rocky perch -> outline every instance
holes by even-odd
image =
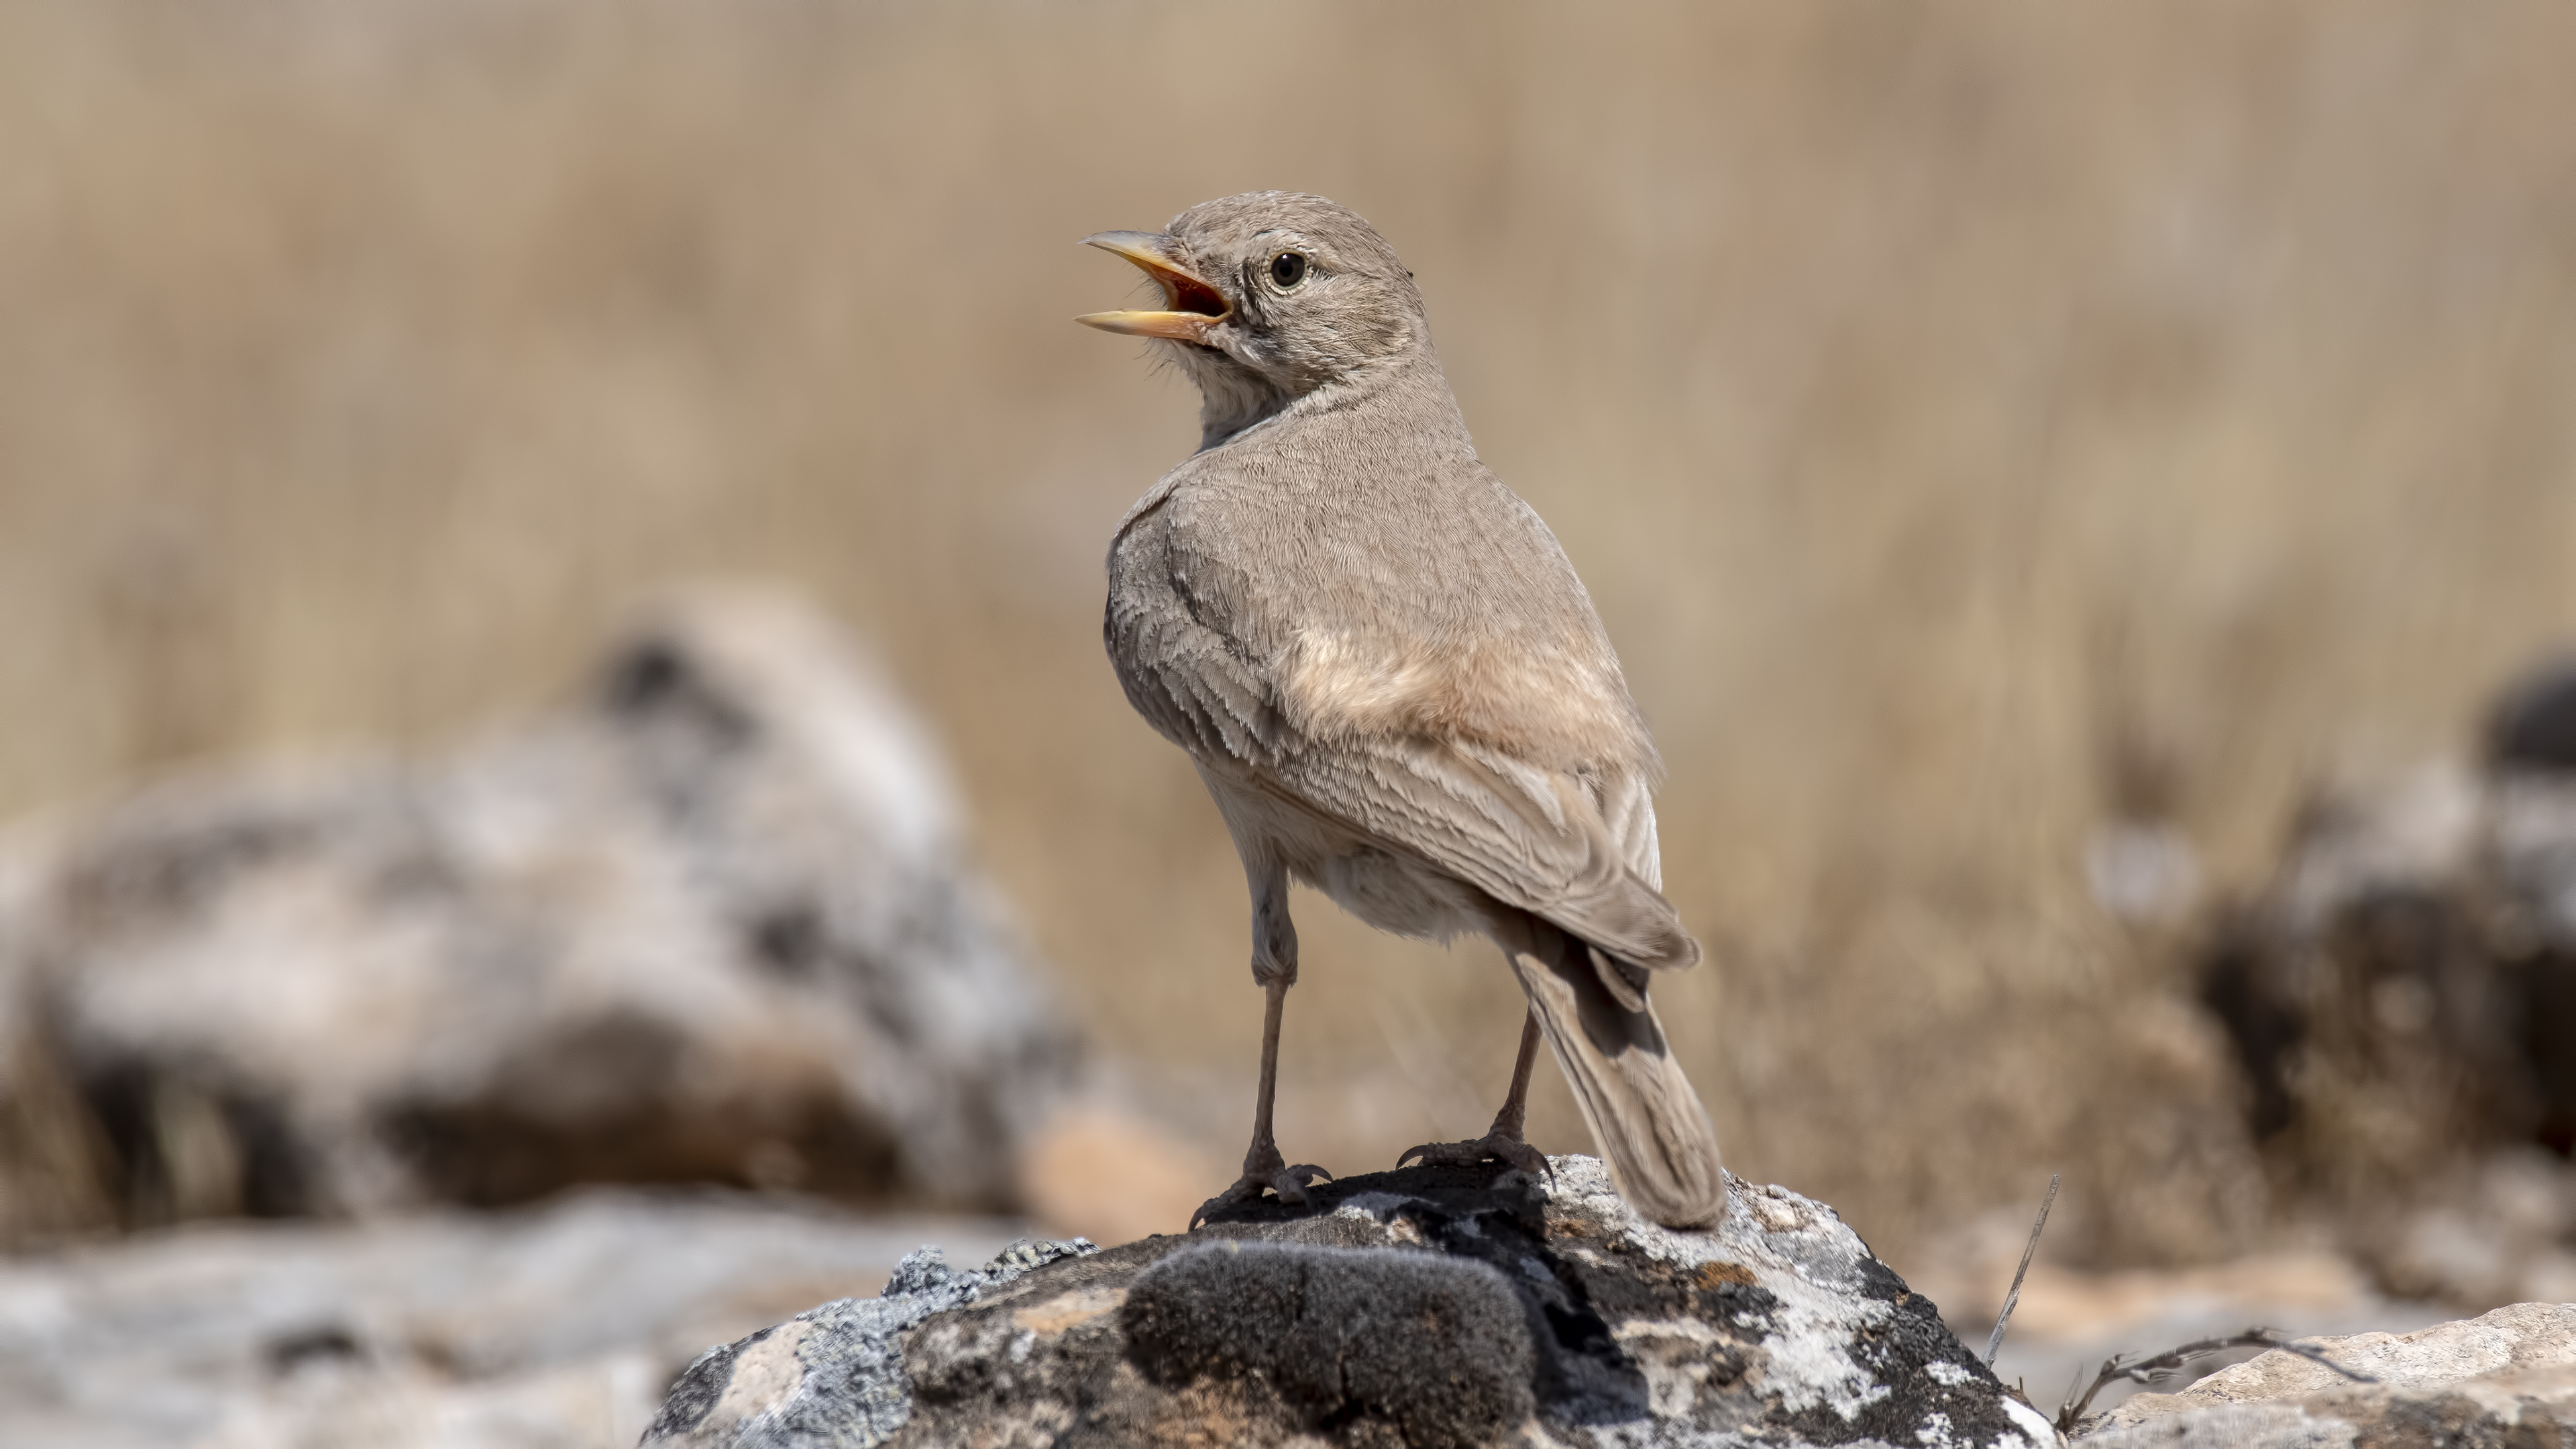
[[[1320,1184],[1308,1210],[1254,1204],[1185,1236],[1156,1236],[1103,1251],[1084,1241],[1017,1245],[980,1270],[950,1270],[933,1249],[909,1257],[877,1300],[842,1299],[699,1357],[676,1382],[645,1444],[739,1446],[1252,1444],[1681,1446],[1720,1445],[2054,1446],[2043,1417],[2017,1401],[1831,1209],[1783,1189],[1732,1182],[1732,1211],[1714,1234],[1671,1232],[1640,1219],[1616,1194],[1597,1160],[1564,1155],[1549,1182],[1498,1168],[1417,1168]]]
[[[2317,1358],[2276,1350],[2208,1376],[2177,1393],[2142,1393],[2076,1429],[2083,1449],[2517,1449],[2564,1445],[2576,1438],[2576,1304],[2524,1303],[2405,1335],[2374,1333],[2312,1340],[2303,1345]]]

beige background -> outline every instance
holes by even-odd
[[[561,693],[636,591],[713,572],[789,579],[873,639],[946,736],[977,810],[980,849],[1137,1099],[1219,1153],[1237,1151],[1258,1028],[1238,870],[1187,763],[1128,713],[1098,647],[1099,556],[1117,516],[1195,437],[1187,387],[1069,317],[1134,295],[1132,273],[1074,240],[1243,188],[1313,189],[1371,216],[1419,273],[1449,371],[1487,460],[1550,519],[1592,588],[1668,756],[1667,877],[1714,963],[1664,996],[1737,1171],[1820,1194],[1900,1255],[2068,1171],[2058,1247],[2099,1261],[2201,1257],[2243,1246],[2264,1220],[2214,1035],[2174,994],[2175,941],[2110,922],[2084,892],[2083,844],[2121,814],[2169,820],[2224,889],[2257,880],[2301,794],[2457,745],[2494,680],[2576,624],[2576,13],[2549,4],[1396,5],[649,3],[481,0],[29,4],[0,10],[0,809],[81,801],[182,763],[388,737],[424,749]],[[1483,1123],[1506,1068],[1517,1003],[1496,960],[1372,937],[1301,896],[1308,971],[1290,1006],[1282,1144],[1345,1171]],[[1535,1123],[1542,1146],[1582,1142],[1552,1077]]]

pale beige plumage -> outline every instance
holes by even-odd
[[[1646,1214],[1673,1226],[1709,1223],[1724,1211],[1723,1173],[1705,1114],[1671,1054],[1646,993],[1649,972],[1692,966],[1700,952],[1662,895],[1651,792],[1660,763],[1587,594],[1543,521],[1481,466],[1432,349],[1418,289],[1391,249],[1354,213],[1316,196],[1258,192],[1194,206],[1162,234],[1112,233],[1091,239],[1142,266],[1165,290],[1166,310],[1090,315],[1092,325],[1152,337],[1202,390],[1202,446],[1135,504],[1111,544],[1105,641],[1130,700],[1155,728],[1190,752],[1231,830],[1254,896],[1254,976],[1269,994],[1259,1108],[1244,1178],[1210,1209],[1273,1189],[1295,1201],[1318,1169],[1287,1167],[1272,1142],[1270,1112],[1281,1002],[1298,969],[1286,882],[1306,880],[1373,925],[1413,937],[1483,933],[1501,945],[1533,1008],[1510,1096],[1487,1140],[1420,1150],[1441,1161],[1487,1153],[1535,1166],[1519,1130],[1533,1035],[1544,1033],[1622,1190]]]

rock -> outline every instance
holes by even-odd
[[[2202,998],[2227,1027],[2248,1084],[2249,1124],[2278,1184],[2292,1188],[2308,1211],[2338,1224],[2389,1291],[2473,1308],[2556,1295],[2576,1270],[2566,1231],[2576,1225],[2576,1180],[2562,1169],[2576,1142],[2576,775],[2543,766],[2528,739],[2509,750],[2499,744],[2478,772],[2457,764],[2432,765],[2383,790],[2343,792],[2312,807],[2271,884],[2218,923],[2201,965]]]
[[[2568,1243],[2576,1218],[2576,1168],[2548,1153],[2526,1149],[2496,1152],[2453,1176],[2447,1192],[2418,1201],[2370,1236],[2379,1277],[2453,1302],[2484,1306],[2501,1302],[2576,1300],[2576,1253]]]
[[[1522,1303],[1502,1271],[1484,1262],[1390,1248],[1346,1248],[1233,1240],[1180,1250],[1154,1262],[1132,1280],[1120,1316],[1130,1359],[1148,1383],[1181,1394],[1204,1382],[1258,1381],[1277,1394],[1287,1411],[1310,1426],[1354,1419],[1386,1424],[1407,1445],[1469,1446],[1485,1442],[1534,1415],[1536,1352]]]
[[[2487,760],[2507,771],[2576,772],[2576,652],[2567,652],[2537,664],[2506,689],[2489,714],[2483,735]]]
[[[818,1192],[852,1202],[1008,1207],[1022,1133],[1069,1072],[1075,1047],[989,888],[965,865],[955,793],[936,751],[878,673],[815,617],[773,597],[701,594],[673,601],[616,645],[578,704],[435,761],[352,758],[180,781],[22,838],[0,871],[0,1092],[18,1118],[53,1091],[81,1120],[48,1136],[0,1121],[0,1208],[23,1234],[46,1202],[94,1200],[129,1226],[196,1216],[371,1212],[426,1202],[512,1204],[582,1181],[707,1181]],[[32,1181],[73,1184],[39,1201]]]
[[[2205,1378],[2178,1394],[2139,1394],[2078,1430],[2087,1449],[2307,1449],[2311,1446],[2353,1446],[2357,1449],[2433,1449],[2437,1446],[2556,1445],[2576,1434],[2576,1304],[2525,1303],[2404,1335],[2374,1333],[2309,1341],[2333,1363],[2375,1380],[2361,1383],[2303,1356],[2275,1350]]]
[[[704,1342],[742,1335],[824,1295],[874,1292],[906,1253],[927,1239],[981,1257],[1007,1244],[1014,1230],[998,1219],[857,1219],[819,1204],[711,1189],[588,1188],[535,1207],[483,1212],[442,1209],[357,1222],[194,1223],[0,1260],[0,1443],[15,1449],[307,1449],[366,1444],[371,1449],[631,1449],[668,1386]]]
[[[1669,1232],[1634,1215],[1592,1158],[1564,1156],[1544,1183],[1497,1168],[1416,1168],[1319,1184],[1309,1210],[1257,1203],[1187,1235],[1157,1236],[1099,1252],[1082,1243],[1027,1245],[977,1273],[953,1273],[931,1258],[911,1259],[881,1300],[832,1303],[699,1358],[677,1384],[645,1443],[771,1449],[832,1445],[1416,1444],[1770,1445],[2051,1446],[2050,1426],[2013,1397],[1830,1209],[1780,1188],[1733,1184],[1730,1215],[1714,1234]]]
[[[2232,1336],[2257,1323],[2296,1338],[2374,1331],[2410,1331],[2459,1316],[2434,1305],[2390,1299],[2378,1291],[2361,1264],[2311,1245],[2183,1268],[2079,1269],[2041,1256],[2027,1271],[2007,1337],[1992,1367],[1998,1378],[2048,1398],[2038,1406],[2053,1414],[2070,1384],[2088,1384],[2104,1360],[2199,1340]],[[1918,1253],[1908,1272],[1908,1284],[1938,1301],[1951,1328],[1970,1344],[1984,1344],[2016,1271],[2030,1226],[2026,1217],[2019,1222],[1989,1220]],[[2205,1374],[2265,1350],[2247,1345],[2192,1362],[2192,1372]],[[2091,1401],[2094,1411],[2107,1411],[2135,1391],[2135,1384],[2121,1380],[2103,1387]]]
[[[2488,1144],[2524,1133],[2525,1073],[2502,993],[2508,985],[2483,939],[2482,843],[2489,828],[2485,783],[2464,770],[2448,766],[2424,769],[2388,790],[2332,797],[2311,809],[2266,891],[2222,919],[2201,967],[2203,999],[2226,1025],[2249,1083],[2250,1127],[2292,1182],[2336,1198],[2445,1173],[2463,1144]]]
[[[937,1248],[919,1249],[903,1258],[877,1299],[837,1299],[698,1356],[675,1382],[642,1442],[759,1446],[873,1444],[888,1440],[911,1416],[911,1398],[901,1362],[901,1336],[934,1313],[958,1308],[1044,1264],[1098,1250],[1085,1239],[1066,1242],[1015,1242],[980,1270],[951,1270]]]
[[[2576,654],[2545,662],[2499,692],[2477,761],[2437,760],[2381,787],[2336,790],[2309,805],[2270,884],[2222,922],[2203,964],[2203,997],[2229,1028],[2251,1087],[2252,1126],[2283,1166],[2335,1197],[2452,1176],[2464,1158],[2502,1146],[2539,1145],[2564,1158],[2576,1149]]]

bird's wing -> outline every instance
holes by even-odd
[[[1643,776],[1635,769],[1613,770],[1598,782],[1539,765],[1395,710],[1362,726],[1348,711],[1328,721],[1316,708],[1313,690],[1293,702],[1273,663],[1239,640],[1220,602],[1200,600],[1182,581],[1194,571],[1175,568],[1164,491],[1132,511],[1113,545],[1103,638],[1130,702],[1155,728],[1202,763],[1402,853],[1418,857],[1496,900],[1548,920],[1635,966],[1662,969],[1691,966],[1699,952],[1657,887],[1652,810]]]
[[[1629,770],[1615,774],[1605,781],[1599,792],[1603,819],[1631,871],[1657,892],[1662,888],[1659,836],[1649,777],[1643,771]]]
[[[1422,858],[1504,904],[1528,911],[1636,966],[1668,970],[1693,965],[1700,953],[1667,900],[1631,862],[1631,843],[1614,832],[1589,784],[1574,775],[1540,768],[1488,746],[1419,738],[1338,740],[1329,748],[1292,749],[1259,776],[1293,802]],[[1651,860],[1651,809],[1644,830]]]
[[[1228,634],[1207,625],[1174,583],[1160,505],[1168,487],[1151,494],[1123,522],[1112,548],[1109,595],[1103,621],[1104,642],[1130,704],[1160,733],[1204,762],[1255,765],[1275,759],[1282,729],[1275,692],[1267,670],[1248,656]]]

